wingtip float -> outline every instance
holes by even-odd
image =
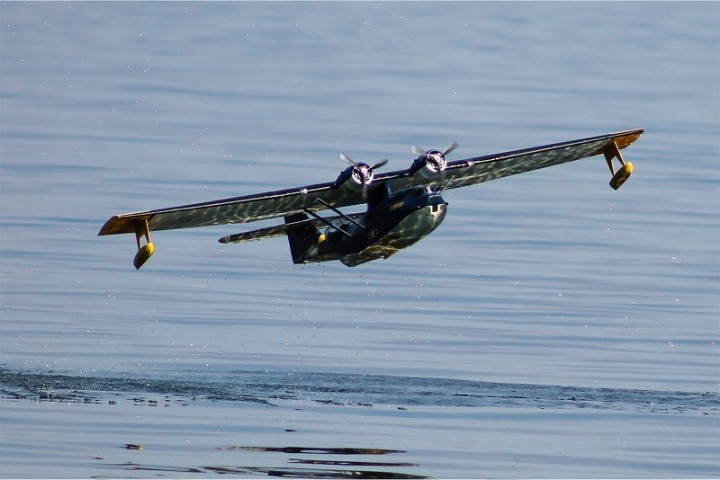
[[[348,266],[354,266],[380,258],[386,258],[420,240],[438,227],[445,217],[447,206],[441,195],[445,189],[457,188],[603,154],[611,174],[610,186],[617,191],[633,173],[633,164],[625,161],[621,152],[643,134],[643,129],[632,129],[599,136],[448,162],[444,156],[457,148],[455,141],[442,151],[413,147],[412,151],[418,155],[407,169],[375,175],[373,170],[385,166],[385,160],[372,165],[351,161],[349,166],[332,182],[175,207],[116,215],[110,218],[100,230],[99,235],[136,234],[137,251],[132,264],[139,270],[156,251],[149,235],[151,231],[218,225],[244,223],[281,217],[285,220],[283,224],[226,236],[220,239],[220,243],[236,243],[287,235],[293,263],[302,263],[338,260]],[[346,214],[340,208],[366,203],[367,211]],[[331,209],[335,216],[320,216],[318,212]]]
[[[603,150],[603,153],[605,157],[612,176],[609,185],[615,190],[619,189],[631,175],[634,168],[632,162],[625,162],[622,155],[621,150],[623,148],[639,137],[642,132],[628,142],[626,138],[624,143],[620,143],[616,140],[611,140]],[[620,168],[616,171],[613,163],[613,159],[617,159],[620,164]]]

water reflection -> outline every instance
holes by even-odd
[[[397,455],[407,453],[402,450],[339,447],[335,448],[296,447],[233,446],[219,448],[219,450],[294,454],[312,456],[308,458],[287,458],[287,464],[313,465],[317,467],[291,466],[268,467],[256,466],[203,466],[191,467],[154,465],[131,462],[120,464],[106,464],[107,467],[124,470],[162,472],[173,474],[179,473],[253,475],[263,475],[275,477],[300,478],[334,478],[343,479],[347,478],[374,479],[384,478],[391,479],[413,479],[430,478],[425,476],[395,471],[384,470],[389,469],[419,467],[417,463],[384,461],[358,460],[345,458],[329,459],[319,459],[313,457],[321,455],[344,456],[342,457],[358,456]],[[339,467],[345,468],[320,468],[316,466]],[[268,460],[278,462],[275,458]]]

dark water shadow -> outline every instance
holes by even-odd
[[[244,451],[309,455],[309,458],[288,458],[287,462],[290,466],[269,467],[257,466],[200,466],[192,467],[153,465],[131,462],[120,464],[103,464],[108,468],[130,471],[153,472],[153,476],[163,476],[163,473],[172,476],[179,473],[236,475],[245,476],[260,476],[294,478],[325,479],[424,479],[428,477],[397,470],[418,467],[417,463],[369,460],[372,456],[399,455],[407,452],[399,450],[360,448],[267,447],[257,446],[233,446],[218,448],[227,451]],[[315,458],[323,455],[342,457],[364,456],[364,460],[355,460],[351,458]],[[298,464],[304,466],[293,466]]]
[[[46,373],[13,372],[0,368],[0,398],[83,403],[113,403],[112,397],[150,404],[185,405],[195,401],[218,401],[245,402],[274,406],[284,400],[299,400],[328,405],[372,407],[376,405],[395,405],[402,410],[414,407],[456,407],[479,408],[487,407],[555,409],[575,408],[663,413],[717,415],[720,411],[720,396],[715,392],[688,392],[503,383],[472,381],[454,379],[355,374],[244,371],[228,372],[201,379],[193,378],[191,374],[176,379],[134,378],[123,376],[75,376]],[[146,394],[162,395],[164,400],[145,399]]]

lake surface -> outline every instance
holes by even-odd
[[[278,476],[311,478],[584,477],[720,477],[720,44],[719,3],[0,3],[0,476],[24,478]],[[292,265],[285,238],[223,247],[216,239],[244,229],[238,226],[158,232],[153,237],[157,252],[140,272],[133,269],[134,237],[96,237],[110,215],[331,181],[343,167],[339,152],[369,163],[388,157],[390,170],[410,166],[412,143],[433,149],[458,141],[452,160],[635,128],[647,132],[623,154],[636,165],[633,177],[617,192],[608,188],[609,172],[600,157],[444,193],[450,207],[444,224],[431,236],[391,258],[350,269],[339,263]]]

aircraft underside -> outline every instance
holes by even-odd
[[[417,242],[435,230],[445,218],[447,208],[447,204],[443,202],[418,208],[397,219],[389,227],[380,221],[374,223],[370,221],[364,228],[355,230],[353,237],[346,237],[343,233],[330,232],[322,243],[314,248],[308,249],[307,256],[292,259],[296,263],[323,262],[333,260],[339,260],[347,266],[352,267],[374,260],[382,258],[387,258],[401,250]]]

